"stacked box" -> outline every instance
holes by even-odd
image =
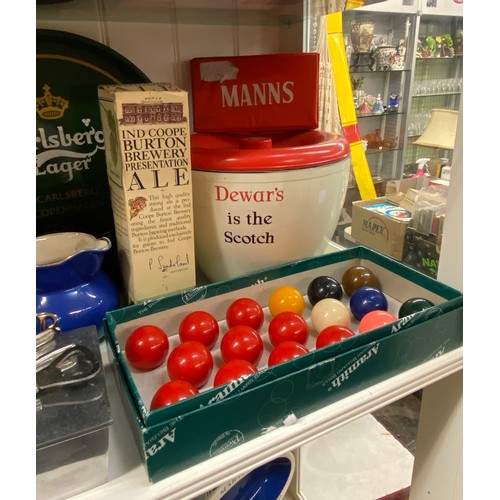
[[[390,210],[384,211],[379,208],[391,202],[385,197],[379,197],[374,199],[357,201],[352,203],[352,220],[351,233],[353,238],[362,244],[370,247],[377,251],[401,261],[403,257],[403,250],[406,230],[411,220],[411,214],[407,209],[402,209],[393,203],[394,213],[392,215]]]
[[[129,301],[133,303],[195,286],[195,264],[194,243],[188,95],[186,91],[167,84],[129,84],[125,85],[102,85],[98,87],[101,118],[105,135],[106,160],[118,250],[122,275]]]
[[[251,132],[298,130],[312,130],[318,128],[319,53],[307,52],[303,53],[271,54],[220,57],[200,57],[191,60],[191,70],[193,109],[193,127],[196,132]]]

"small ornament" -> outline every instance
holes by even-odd
[[[384,113],[385,109],[382,102],[380,94],[378,94],[377,97],[375,104],[372,109],[372,113],[377,115],[382,114]]]
[[[389,96],[389,100],[388,111],[391,112],[396,112],[398,108],[399,104],[398,103],[399,98],[398,94],[394,91],[392,92],[391,92]]]
[[[364,102],[366,97],[366,93],[362,89],[362,85],[365,77],[361,77],[356,79],[351,76],[351,83],[353,94],[354,105],[356,110],[360,110]]]
[[[375,97],[370,95],[366,95],[364,100],[361,105],[360,112],[361,115],[368,115],[372,114],[373,107],[375,104],[376,99]]]

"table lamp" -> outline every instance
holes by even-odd
[[[447,109],[432,109],[430,119],[426,128],[422,134],[417,140],[413,142],[413,145],[435,148],[435,152],[428,166],[431,172],[435,172],[435,176],[439,178],[440,172],[441,160],[440,149],[452,150],[454,149],[458,118],[458,111]]]

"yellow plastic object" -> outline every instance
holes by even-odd
[[[346,3],[345,10],[349,10],[364,6],[364,0],[348,0]]]
[[[342,23],[342,11],[327,15],[327,30],[328,46],[331,60],[341,122],[345,136],[351,145],[351,156],[355,178],[362,200],[372,199],[377,196],[359,133],[356,113],[354,103],[349,71],[343,38]]]

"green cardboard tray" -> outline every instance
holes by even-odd
[[[394,260],[361,246],[339,252],[295,262],[225,281],[195,288],[107,313],[104,326],[116,378],[150,481],[155,482],[262,434],[269,428],[282,426],[291,413],[298,418],[461,346],[463,301],[461,293]],[[255,298],[267,310],[267,300],[272,291],[279,286],[295,286],[306,296],[307,286],[315,277],[325,274],[341,279],[343,272],[353,265],[363,265],[372,269],[381,282],[381,288],[389,298],[389,310],[397,316],[397,309],[403,301],[416,296],[429,298],[436,306],[387,325],[310,353],[272,368],[261,367],[260,371],[241,382],[214,388],[209,385],[196,396],[153,412],[148,411],[151,394],[167,379],[165,366],[153,373],[139,374],[128,366],[124,350],[126,338],[139,324],[150,323],[163,327],[171,336],[172,343],[176,343],[176,326],[187,313],[199,309],[208,310],[220,320],[222,338],[226,307],[235,299],[244,296]],[[267,319],[261,331],[263,338],[267,337]],[[306,319],[311,308],[306,298]],[[351,327],[357,331],[355,320]]]

